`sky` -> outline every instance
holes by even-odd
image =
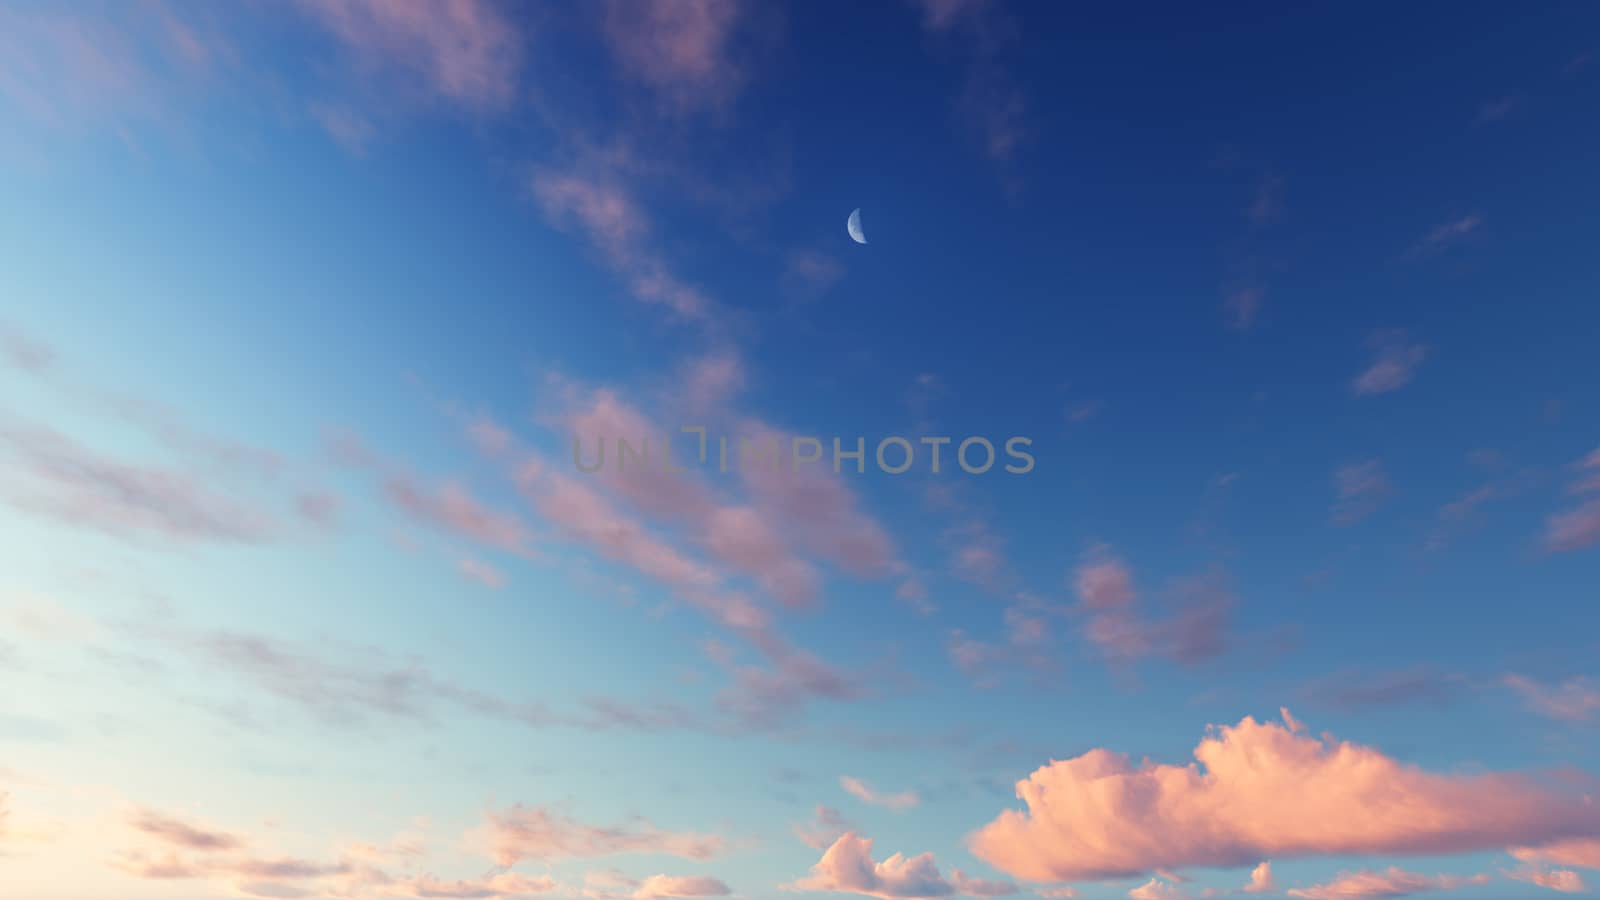
[[[1082,898],[1088,900],[1592,897],[1600,884],[1600,357],[1600,221],[1600,7],[1581,5],[1167,4],[1123,10],[985,0],[772,4],[752,0],[131,2],[0,0],[0,894],[35,900],[274,898]]]

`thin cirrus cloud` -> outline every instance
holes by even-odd
[[[1336,499],[1331,511],[1331,520],[1335,525],[1348,526],[1356,524],[1377,510],[1391,490],[1387,474],[1381,460],[1371,459],[1357,463],[1352,463],[1341,466],[1334,471],[1334,480]]]
[[[1329,882],[1304,888],[1293,888],[1287,892],[1290,896],[1310,900],[1358,900],[1362,898],[1393,898],[1431,891],[1453,890],[1461,887],[1488,883],[1490,877],[1482,874],[1470,876],[1427,875],[1405,871],[1397,867],[1390,867],[1382,871],[1359,871],[1342,873]]]
[[[817,805],[810,822],[793,825],[794,833],[805,845],[821,851],[832,845],[842,835],[855,829],[838,810],[822,805]]]
[[[522,860],[554,861],[639,853],[672,856],[699,861],[710,860],[728,849],[728,840],[713,834],[662,830],[642,819],[611,826],[595,826],[553,812],[547,808],[516,805],[502,812],[490,812],[488,824],[477,835],[498,865],[511,866]]]
[[[53,429],[0,419],[0,465],[6,472],[0,500],[14,508],[76,528],[92,530],[124,538],[152,538],[175,542],[263,543],[280,534],[280,523],[271,512],[222,494],[184,470],[119,460],[102,454]]]
[[[1546,685],[1517,674],[1509,674],[1503,679],[1504,683],[1519,694],[1529,708],[1549,718],[1575,723],[1588,721],[1600,714],[1600,685],[1582,676],[1573,677],[1557,685]]]
[[[1474,213],[1455,220],[1443,223],[1429,230],[1412,248],[1411,255],[1417,256],[1440,252],[1458,243],[1474,232],[1482,225],[1484,220],[1481,215]]]
[[[894,811],[903,811],[916,807],[920,802],[920,796],[912,791],[893,793],[886,793],[878,791],[862,780],[851,776],[841,776],[839,780],[840,785],[845,791],[868,805],[877,806]]]
[[[1409,384],[1430,352],[1427,345],[1414,340],[1403,329],[1385,329],[1371,334],[1366,343],[1374,358],[1351,382],[1351,391],[1358,396],[1375,395],[1393,392]]]
[[[354,57],[360,71],[391,70],[409,75],[427,93],[470,108],[491,109],[504,107],[514,99],[523,52],[523,37],[514,23],[501,14],[500,7],[485,0],[299,0],[301,10],[339,40]]]
[[[1552,515],[1547,519],[1543,545],[1550,552],[1569,552],[1587,548],[1600,542],[1600,497],[1594,497],[1573,508]],[[1576,495],[1592,495],[1600,491],[1600,450],[1595,450],[1573,466],[1580,474],[1568,487],[1568,493]]]
[[[1235,725],[1218,727],[1195,747],[1195,764],[1181,766],[1151,762],[1134,765],[1123,755],[1102,748],[1042,767],[1016,785],[1026,811],[1008,810],[973,835],[969,845],[977,856],[1018,879],[1046,882],[1137,876],[1162,868],[1242,865],[1265,858],[1366,854],[1435,854],[1472,852],[1518,845],[1543,846],[1600,828],[1600,809],[1528,777],[1512,774],[1453,775],[1432,773],[1397,761],[1374,748],[1311,735],[1285,711],[1283,724],[1246,717]]]
[[[723,106],[738,94],[746,79],[745,67],[735,54],[735,40],[739,26],[749,12],[742,0],[607,0],[604,11],[604,35],[614,61],[624,75],[651,88],[670,112],[687,112]]]
[[[1569,869],[1549,869],[1537,866],[1525,866],[1505,871],[1504,875],[1509,878],[1564,893],[1580,893],[1587,890],[1588,886],[1581,874]]]
[[[1511,850],[1512,855],[1520,861],[1528,863],[1545,863],[1600,870],[1600,837],[1578,837],[1558,841],[1535,847],[1516,847]]]

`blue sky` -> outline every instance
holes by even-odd
[[[1228,895],[1540,897],[1597,879],[1595,597],[1600,520],[1592,234],[1600,14],[1580,5],[1439,11],[1342,6],[1085,11],[985,0],[767,6],[739,0],[560,5],[387,0],[304,0],[286,5],[0,3],[0,613],[0,877],[30,897],[634,897],[836,895],[1193,898]],[[714,434],[864,439],[868,471],[579,473],[570,443],[699,424]],[[1033,471],[1009,474],[877,470],[870,447],[891,435],[1032,439]],[[869,243],[852,243],[844,219],[859,207]]]

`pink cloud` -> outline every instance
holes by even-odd
[[[273,516],[216,493],[184,471],[125,463],[101,455],[55,431],[0,422],[0,466],[6,473],[0,484],[0,498],[14,507],[76,527],[88,528],[123,537],[154,536],[174,541],[263,542],[276,536],[278,528]]]
[[[742,12],[740,0],[610,0],[606,7],[605,30],[608,45],[623,72],[655,89],[674,109],[685,110],[722,104],[736,92],[744,77],[731,55],[731,39]]]
[[[1343,873],[1331,882],[1306,888],[1289,889],[1288,895],[1306,900],[1357,900],[1361,898],[1395,898],[1428,891],[1451,890],[1470,885],[1486,884],[1490,879],[1487,875],[1463,876],[1429,876],[1405,871],[1397,867],[1390,867],[1382,872],[1366,871]]]
[[[25,372],[40,373],[48,369],[55,363],[56,353],[52,347],[0,321],[0,362]]]
[[[873,861],[871,854],[874,841],[847,832],[825,851],[820,861],[812,867],[809,876],[784,886],[787,890],[824,892],[851,893],[891,900],[950,896],[955,888],[939,873],[932,852],[909,858],[897,853],[880,862]]]
[[[462,575],[492,589],[499,589],[505,587],[506,579],[503,573],[492,565],[471,557],[466,557],[460,560],[458,566]]]
[[[244,841],[237,836],[218,830],[199,827],[150,810],[141,810],[129,820],[134,829],[163,843],[190,850],[215,852],[237,850],[244,846]]]
[[[1592,500],[1570,510],[1550,516],[1547,522],[1544,542],[1547,549],[1553,552],[1567,552],[1591,547],[1600,542],[1600,500]]]
[[[1026,810],[1008,810],[970,838],[974,854],[1016,878],[1042,882],[1135,876],[1160,868],[1241,865],[1260,858],[1375,853],[1457,853],[1552,841],[1600,828],[1600,807],[1516,774],[1438,775],[1400,762],[1371,747],[1312,736],[1286,715],[1286,725],[1245,718],[1236,725],[1218,727],[1196,746],[1195,763],[1183,766],[1147,762],[1133,766],[1125,756],[1102,748],[1044,766],[1016,786]]]
[[[1190,895],[1184,890],[1171,883],[1152,877],[1148,882],[1129,890],[1127,896],[1132,900],[1189,900]]]
[[[1587,890],[1587,885],[1580,874],[1570,869],[1550,869],[1534,866],[1526,866],[1503,873],[1509,878],[1564,893],[1580,893]]]
[[[1139,610],[1130,570],[1108,547],[1093,547],[1073,577],[1084,615],[1083,635],[1114,661],[1126,661],[1157,654],[1189,665],[1217,656],[1224,650],[1232,598],[1218,574],[1180,580],[1172,587],[1179,600],[1176,611],[1164,618],[1148,618]]]
[[[419,521],[511,553],[526,555],[531,552],[532,535],[524,523],[514,515],[491,510],[478,501],[461,485],[448,482],[432,492],[407,476],[395,474],[388,477],[383,484],[384,493],[393,504]]]
[[[1528,706],[1543,715],[1556,719],[1572,722],[1584,722],[1600,712],[1600,686],[1583,677],[1575,677],[1557,686],[1547,686],[1515,674],[1504,677],[1504,683],[1521,694]]]
[[[919,805],[920,799],[916,793],[910,791],[888,794],[879,792],[860,779],[849,776],[841,776],[839,780],[841,787],[848,793],[865,803],[896,811],[903,811]]]
[[[532,188],[546,215],[558,227],[576,226],[605,256],[610,265],[623,276],[637,300],[661,306],[686,319],[703,320],[710,316],[711,301],[697,288],[679,279],[645,243],[649,228],[648,218],[615,177],[546,170],[535,175]]]
[[[1600,838],[1590,837],[1580,837],[1556,841],[1533,847],[1518,847],[1511,850],[1512,855],[1520,861],[1534,863],[1547,863],[1593,869],[1600,869]]]
[[[796,836],[808,846],[818,850],[826,849],[846,833],[854,829],[837,810],[823,805],[817,805],[811,822],[795,825],[793,829]]]
[[[468,107],[481,109],[503,107],[514,99],[523,41],[515,26],[498,12],[496,6],[481,0],[299,0],[303,9],[344,43],[367,69],[384,68],[407,71],[418,78],[427,92]]]
[[[1251,872],[1249,880],[1241,890],[1245,893],[1276,893],[1279,889],[1274,878],[1270,861],[1262,861]]]
[[[1352,381],[1352,391],[1358,395],[1373,395],[1395,391],[1410,383],[1429,352],[1427,346],[1411,340],[1404,330],[1395,329],[1376,332],[1366,342],[1374,355],[1372,362]]]
[[[958,868],[951,871],[951,883],[955,893],[975,897],[985,898],[1007,896],[1019,893],[1018,885],[1008,881],[971,877]]]
[[[551,862],[568,859],[591,858],[628,853],[658,854],[702,861],[715,857],[726,848],[726,841],[718,835],[664,831],[641,819],[614,826],[595,826],[553,813],[545,808],[516,805],[501,813],[491,813],[482,837],[498,865],[511,866],[524,859]]]
[[[338,517],[341,504],[340,498],[336,495],[328,492],[315,491],[300,494],[296,499],[296,509],[300,516],[307,521],[320,526],[326,527],[334,525]]]
[[[647,877],[639,886],[633,895],[635,900],[652,900],[652,898],[683,898],[717,896],[725,896],[731,893],[729,887],[720,880],[707,876],[672,876],[658,874]]]

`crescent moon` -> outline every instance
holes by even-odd
[[[860,244],[866,244],[867,242],[861,222],[861,211],[858,207],[849,216],[847,222],[847,230],[851,238],[856,242]]]

